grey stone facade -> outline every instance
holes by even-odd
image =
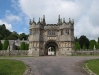
[[[39,17],[39,21],[37,23],[34,21],[34,17],[32,22],[30,19],[29,25],[30,23],[30,27],[29,31],[30,29],[29,40],[29,48],[28,52],[29,50],[28,55],[31,56],[37,56],[48,55],[48,49],[49,47],[53,48],[53,52],[54,51],[56,56],[69,55],[71,55],[74,49],[74,22],[73,18],[72,21],[69,17],[69,22],[65,22],[65,17],[62,22],[62,19],[60,19],[60,14],[58,18],[58,23],[56,24],[46,24],[45,17],[45,15],[43,15],[43,19],[41,19],[41,22]]]

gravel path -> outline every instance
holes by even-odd
[[[15,59],[20,60],[24,62],[30,66],[32,70],[32,75],[88,75],[82,68],[82,63],[86,60],[92,59],[96,59],[99,58],[99,56],[92,56],[94,57],[90,56],[63,56],[65,57],[58,56],[60,57],[53,56],[49,56],[45,57],[46,56],[42,57],[28,57],[24,58],[26,57],[22,58],[12,58]]]

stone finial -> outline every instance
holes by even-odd
[[[59,20],[60,18],[60,14],[58,18]]]
[[[69,22],[71,22],[71,19],[69,17]]]
[[[33,22],[35,22],[34,18],[33,17]]]
[[[40,22],[40,18],[39,16],[39,21],[37,22]]]
[[[63,18],[63,23],[65,23],[65,18]]]
[[[60,20],[62,24],[62,17]]]
[[[29,24],[33,23],[31,21],[31,20],[31,18]]]
[[[42,23],[42,19],[41,17],[41,21]]]
[[[43,15],[43,19],[45,19],[45,15]]]

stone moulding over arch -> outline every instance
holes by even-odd
[[[57,42],[54,40],[49,40],[46,42],[45,43],[43,47],[45,48],[43,48],[44,50],[44,54],[45,56],[48,55],[48,48],[53,46],[54,48],[55,46],[55,55],[57,55],[57,53],[59,50],[59,48]]]
[[[53,42],[56,43],[59,48],[59,44],[55,41],[57,40],[48,40],[48,41],[44,43],[43,48],[44,50],[46,46],[49,42]]]

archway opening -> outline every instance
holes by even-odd
[[[47,56],[55,56],[58,49],[58,45],[54,42],[50,41],[45,45],[44,55]]]

